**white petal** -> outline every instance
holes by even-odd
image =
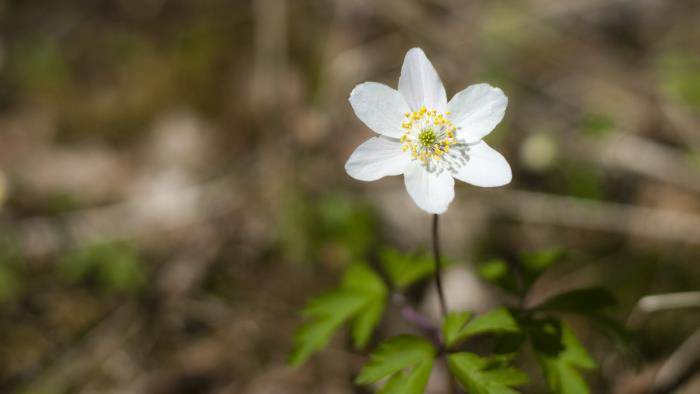
[[[428,172],[420,161],[414,160],[407,167],[404,176],[405,185],[408,192],[418,207],[430,213],[440,214],[445,212],[454,197],[454,180],[448,171]]]
[[[481,187],[491,187],[502,186],[511,182],[512,176],[511,168],[505,158],[498,152],[482,141],[470,146],[466,154],[468,158],[466,163],[457,169],[456,173],[452,173],[456,179]]]
[[[355,87],[350,94],[349,100],[357,117],[371,129],[380,134],[396,138],[400,138],[404,131],[401,126],[405,120],[404,113],[411,111],[399,92],[383,84],[372,82],[365,82]]]
[[[461,128],[456,134],[459,139],[468,143],[477,142],[490,133],[503,118],[508,101],[507,98],[501,89],[485,84],[475,84],[458,93],[452,98],[448,104],[448,109],[451,113],[449,119],[457,126]]]
[[[447,107],[447,99],[444,87],[435,69],[424,53],[420,48],[413,48],[407,52],[403,65],[399,81],[399,90],[411,108],[415,111],[419,110],[421,106],[425,105],[428,110],[436,109],[440,112],[445,112]]]
[[[346,163],[345,168],[347,173],[352,177],[358,180],[365,181],[373,181],[389,175],[401,175],[410,161],[410,152],[402,152],[402,144],[396,141],[390,140],[384,137],[373,137],[362,144],[354,151]]]

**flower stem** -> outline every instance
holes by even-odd
[[[439,245],[438,232],[438,221],[439,215],[434,213],[432,223],[432,229],[433,251],[435,266],[435,279],[437,291],[439,299],[441,312],[444,318],[447,314],[447,308],[444,294],[443,290],[441,272],[441,261]]]
[[[435,280],[440,306],[442,316],[445,318],[447,314],[447,308],[442,283],[442,277],[441,273],[442,269],[441,258],[439,244],[439,234],[438,230],[439,218],[439,214],[433,214],[432,229],[433,251],[435,266]],[[449,393],[454,394],[461,393],[452,375],[448,373],[448,378],[447,376]],[[441,356],[442,361],[445,365],[445,369],[449,371],[447,364],[447,354],[443,353]]]

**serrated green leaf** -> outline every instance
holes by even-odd
[[[289,361],[292,366],[298,366],[305,362],[312,354],[325,348],[336,330],[345,322],[360,311],[366,301],[362,294],[343,290],[336,290],[324,294],[312,300],[301,313],[307,321],[297,330],[294,336],[294,346],[290,356]]]
[[[386,300],[387,290],[379,275],[365,264],[355,264],[348,268],[339,288],[328,292],[311,300],[303,310],[302,315],[305,321],[295,334],[294,339],[294,345],[289,360],[291,365],[298,366],[307,360],[312,354],[325,348],[333,335],[342,325],[348,322],[352,323],[351,330],[353,339],[356,347],[361,348],[366,345],[383,312]]]
[[[607,289],[596,287],[594,288],[589,288],[572,290],[555,296],[544,302],[538,309],[553,310],[581,313],[582,314],[590,314],[598,312],[601,310],[615,305],[615,298]]]
[[[407,373],[403,372],[399,372],[392,376],[388,383],[383,386],[378,392],[378,394],[423,394],[431,373],[433,365],[433,359],[430,360],[422,361],[412,370]]]
[[[386,394],[422,394],[428,381],[436,352],[432,344],[424,338],[411,335],[401,335],[390,339],[384,342],[372,353],[370,361],[362,370],[355,383],[366,385],[375,383],[385,378],[390,378],[379,393]]]
[[[311,300],[301,312],[303,317],[309,319],[331,317],[336,317],[342,314],[353,315],[347,311],[359,309],[362,305],[364,301],[363,294],[358,292],[350,291],[340,288],[322,294]]]
[[[506,308],[498,308],[476,317],[465,326],[463,331],[463,335],[470,336],[488,332],[517,332],[519,328],[517,323]]]
[[[387,290],[386,285],[378,274],[366,265],[362,264],[355,264],[349,268],[345,276],[342,284],[343,288],[363,294],[365,297],[365,302],[362,309],[358,311],[352,326],[352,333],[354,344],[357,348],[363,348],[369,340],[374,327],[378,324],[384,309]]]
[[[455,344],[459,338],[459,334],[471,317],[471,313],[467,312],[450,312],[445,318],[443,325],[443,335],[445,343],[448,348]]]
[[[353,322],[351,331],[353,339],[353,342],[356,348],[364,348],[368,342],[374,329],[380,321],[384,308],[383,295],[381,299],[379,297],[370,299],[358,313]]]
[[[448,367],[457,378],[464,389],[468,390],[470,394],[514,394],[518,392],[511,387],[528,382],[528,378],[526,374],[514,367],[504,363],[502,358],[483,358],[475,354],[465,352],[452,354],[448,356]]]
[[[366,264],[357,263],[350,266],[344,275],[341,286],[346,289],[353,289],[364,292],[375,294],[386,294],[386,286],[380,276]]]
[[[447,346],[451,347],[460,342],[472,336],[487,333],[511,333],[518,332],[519,328],[517,323],[506,308],[499,308],[477,316],[469,322],[469,314],[449,314],[443,326],[443,332]]]
[[[577,369],[590,369],[595,367],[595,363],[570,328],[562,323],[549,318],[548,320],[538,321],[531,327],[532,341],[537,361],[541,368],[549,389],[555,394],[586,394],[590,391]]]
[[[394,249],[387,248],[381,251],[380,262],[383,268],[396,288],[401,289],[405,288],[431,275],[434,271],[434,262],[431,256],[415,254],[404,254]]]

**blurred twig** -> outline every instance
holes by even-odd
[[[698,365],[700,361],[700,330],[697,330],[669,357],[658,372],[651,392],[653,394],[664,394],[673,392],[696,374]]]
[[[654,295],[649,295],[641,298],[638,303],[638,307],[640,311],[649,313],[663,310],[685,308],[696,307],[700,307],[700,291],[696,291],[694,292],[687,292],[666,294]]]
[[[492,210],[502,216],[533,223],[538,223],[601,231],[612,232],[695,244],[700,243],[700,215],[690,213],[642,207],[633,205],[600,201],[567,196],[560,196],[536,192],[517,190],[499,191],[495,193],[487,192],[489,205]]]

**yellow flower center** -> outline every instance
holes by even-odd
[[[430,147],[431,146],[435,143],[436,139],[436,137],[435,133],[432,128],[428,128],[421,130],[421,131],[418,136],[418,140],[422,146],[426,147]]]
[[[418,111],[408,112],[404,114],[408,120],[401,125],[407,131],[402,135],[400,140],[403,145],[403,151],[410,150],[413,158],[420,160],[427,165],[430,160],[440,160],[449,150],[451,146],[457,144],[455,136],[457,128],[445,117],[451,113],[440,114],[435,110],[429,110],[424,106]]]

